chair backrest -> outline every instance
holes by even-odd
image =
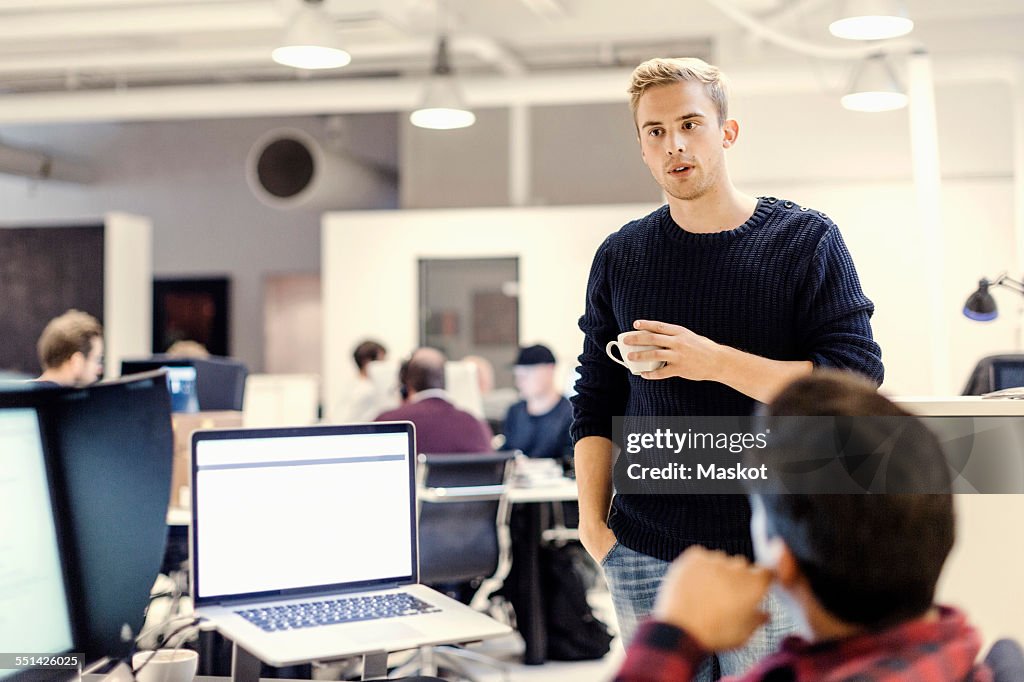
[[[1004,354],[983,357],[979,360],[971,374],[963,390],[961,395],[979,395],[1009,388],[1024,386],[1024,354]]]
[[[502,584],[510,566],[509,505],[507,496],[514,458],[512,451],[485,454],[419,455],[419,548],[420,582],[431,585],[484,581],[473,600],[478,604]]]
[[[1024,651],[1016,641],[1009,639],[1002,639],[995,642],[986,657],[984,661],[992,672],[994,682],[1007,682],[1024,680]]]

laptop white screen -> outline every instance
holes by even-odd
[[[410,438],[403,432],[316,435],[198,440],[195,449],[195,518],[196,586],[198,599],[415,576],[411,516],[413,499],[410,477]]]
[[[37,413],[34,408],[0,409],[0,451],[3,455],[3,469],[0,473],[0,645],[7,652],[56,653],[72,650],[72,631],[58,541]],[[13,670],[0,670],[0,679],[12,675]]]

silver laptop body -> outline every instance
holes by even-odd
[[[280,666],[437,644],[476,641],[508,633],[511,629],[425,586],[418,584],[414,426],[408,422],[290,428],[196,431],[192,443],[192,522],[190,537],[192,591],[198,615],[212,622],[224,636],[269,665]],[[410,614],[349,622],[276,629],[274,607],[298,605],[315,612],[323,602],[404,592],[420,603]]]

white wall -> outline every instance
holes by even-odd
[[[421,258],[490,257],[520,257],[520,337],[523,343],[544,342],[558,357],[562,373],[574,366],[584,340],[576,324],[582,312],[587,279],[593,254],[605,236],[630,220],[653,209],[655,205],[618,205],[593,207],[443,210],[327,213],[323,218],[322,273],[324,304],[324,384],[327,415],[355,374],[350,352],[365,336],[381,340],[394,358],[407,353],[417,346],[417,260]]]
[[[417,258],[518,256],[521,260],[520,336],[524,343],[543,342],[552,345],[565,371],[582,349],[582,336],[576,324],[583,310],[583,295],[593,253],[602,238],[629,220],[647,213],[653,204],[583,207],[479,209],[326,214],[323,225],[323,275],[325,322],[325,384],[329,406],[337,396],[338,384],[354,376],[348,352],[364,337],[380,338],[396,355],[407,352],[417,344]],[[828,207],[827,213],[839,224],[856,263],[863,286],[876,305],[873,327],[886,367],[885,389],[893,394],[928,395],[934,391],[929,362],[930,322],[928,317],[926,266],[916,229],[913,185],[906,181],[792,185],[779,195],[798,198],[814,208]],[[942,267],[947,286],[944,326],[954,353],[945,381],[959,389],[979,356],[1013,347],[1017,323],[1015,294],[996,292],[1005,314],[993,324],[969,322],[959,311],[980,276],[1012,267],[1014,259],[1009,180],[948,180],[943,195],[947,257]]]

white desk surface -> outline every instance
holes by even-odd
[[[891,400],[914,414],[925,416],[1024,416],[1024,400],[1001,398],[986,399],[979,396],[890,396]]]

